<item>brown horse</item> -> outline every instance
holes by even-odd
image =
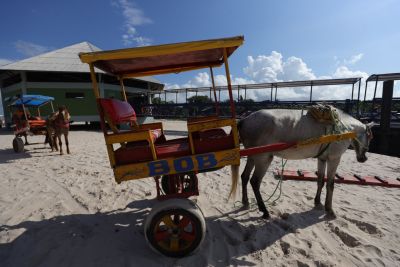
[[[70,120],[70,115],[68,111],[65,106],[60,106],[58,111],[54,116],[54,127],[56,138],[57,136],[60,151],[60,155],[63,155],[62,144],[61,136],[64,135],[65,142],[67,150],[67,153],[70,154],[68,137]]]
[[[58,151],[57,139],[56,134],[54,121],[56,117],[57,113],[55,112],[53,112],[46,120],[46,126],[47,134],[45,143],[48,142],[52,150],[52,153],[54,150]]]

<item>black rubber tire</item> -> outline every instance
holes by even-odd
[[[16,153],[20,153],[24,151],[24,144],[23,140],[19,137],[15,137],[13,140],[13,148]]]
[[[206,226],[204,217],[197,205],[190,200],[186,199],[170,199],[160,203],[152,209],[149,215],[148,215],[144,224],[144,230],[146,239],[151,248],[155,251],[169,257],[173,257],[177,258],[184,257],[193,253],[199,248],[204,240],[206,231]],[[187,241],[183,238],[179,239],[179,243],[185,244],[184,248],[173,251],[169,250],[164,247],[166,243],[171,242],[171,239],[163,241],[164,245],[157,242],[155,234],[156,229],[158,228],[162,219],[166,216],[173,216],[184,217],[190,220],[190,229],[194,232],[195,236],[193,240],[188,244],[183,243]]]
[[[163,175],[161,178],[161,187],[164,193],[167,195],[171,193],[169,189],[169,176],[167,175]]]

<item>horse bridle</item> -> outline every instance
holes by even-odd
[[[366,125],[365,134],[367,137],[368,142],[372,141],[373,135],[372,131],[370,127]],[[368,150],[369,147],[367,147],[364,145],[363,144],[356,136],[354,139],[358,144],[359,146],[365,150]]]

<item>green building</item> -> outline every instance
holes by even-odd
[[[66,105],[71,114],[72,120],[76,122],[99,121],[91,83],[90,74],[88,65],[81,62],[78,56],[79,52],[87,52],[100,51],[102,50],[87,42],[83,42],[66,47],[16,62],[6,65],[0,67],[0,86],[6,122],[10,122],[10,112],[6,109],[10,103],[6,100],[18,94],[37,94],[51,96],[55,97],[54,106],[61,105]],[[129,79],[124,81],[126,91],[128,100],[134,108],[151,101],[151,95],[162,90],[164,85],[152,77],[142,77],[135,79]],[[116,77],[108,75],[99,70],[96,70],[102,97],[113,97],[117,99],[122,99],[121,91],[119,81]],[[50,113],[50,106],[41,108],[42,116]]]

